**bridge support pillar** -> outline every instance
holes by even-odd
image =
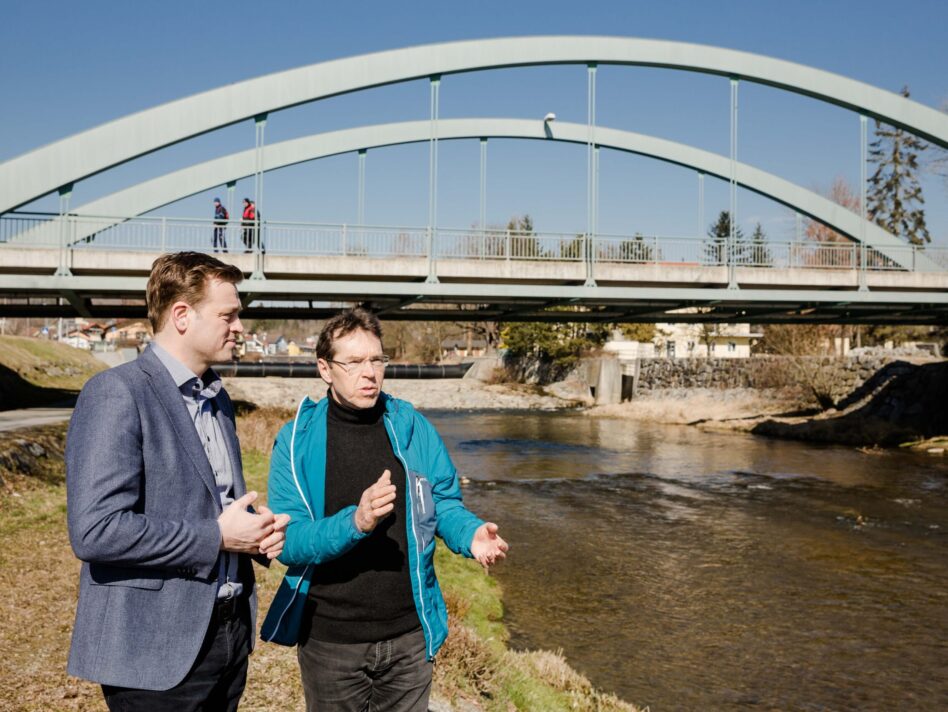
[[[867,209],[867,118],[866,114],[860,114],[860,215],[862,219],[860,226],[860,240],[859,291],[868,291],[867,276],[866,231]]]
[[[427,237],[428,271],[426,283],[438,283],[436,245],[438,186],[438,126],[440,95],[440,75],[432,75],[430,79],[430,125],[429,154],[429,215]]]
[[[268,114],[264,113],[255,116],[255,163],[254,184],[255,210],[256,218],[252,229],[254,257],[254,270],[249,279],[254,280],[265,280],[264,263],[265,246],[263,241],[264,223],[262,217],[263,193],[264,184],[263,177],[264,170],[263,161],[263,149],[265,141],[265,130]]]
[[[72,183],[65,185],[59,189],[59,239],[60,245],[59,264],[54,276],[70,276],[72,275],[68,262],[68,233],[72,223],[66,219],[69,209],[69,204],[73,187]]]
[[[738,135],[737,131],[738,123],[738,97],[739,79],[731,76],[730,81],[730,174],[729,178],[730,196],[730,227],[727,252],[728,282],[728,289],[739,289],[736,278],[737,244],[736,236],[737,226],[737,149]]]

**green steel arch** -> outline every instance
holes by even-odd
[[[248,150],[191,166],[144,182],[78,207],[71,212],[78,215],[115,217],[114,221],[98,220],[85,226],[79,224],[72,239],[81,239],[121,221],[121,217],[140,215],[181,199],[253,174],[255,169],[255,151]],[[798,211],[857,241],[864,230],[866,244],[906,267],[905,244],[871,221],[866,221],[851,211],[816,193],[749,165],[738,163],[735,174],[738,184]],[[344,153],[393,145],[426,142],[430,137],[430,124],[427,120],[362,127],[323,133],[270,145],[263,149],[263,170],[268,171]],[[562,122],[547,124],[539,120],[471,118],[438,121],[439,140],[498,138],[549,140],[585,144],[588,139],[587,125]],[[597,146],[643,155],[696,170],[728,181],[730,169],[730,158],[679,143],[627,131],[596,127]],[[16,242],[37,241],[51,243],[58,239],[58,225],[54,221],[21,233]],[[915,270],[940,269],[922,256],[916,260]]]
[[[429,76],[515,66],[592,63],[660,67],[728,76],[795,92],[850,109],[910,131],[942,147],[948,147],[948,115],[884,90],[829,72],[766,56],[709,46],[661,40],[587,36],[530,36],[445,43],[374,53],[306,66],[239,82],[171,102],[115,120],[55,142],[0,164],[0,215],[62,187],[155,150],[261,114],[336,95]]]

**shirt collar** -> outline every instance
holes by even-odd
[[[195,375],[190,369],[155,342],[150,347],[168,371],[177,387],[181,390],[183,395],[195,398],[200,395],[206,398],[213,398],[220,391],[222,384],[220,377],[210,368],[204,373],[203,378]]]

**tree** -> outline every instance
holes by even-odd
[[[510,356],[515,358],[534,357],[541,361],[551,363],[561,370],[572,366],[584,352],[599,346],[607,340],[611,330],[608,323],[587,323],[578,320],[582,318],[583,312],[574,308],[562,307],[554,310],[559,311],[572,311],[576,313],[577,321],[552,323],[540,322],[513,322],[504,324],[501,329],[501,339]]]
[[[506,229],[510,233],[511,241],[511,256],[529,259],[536,259],[546,256],[538,238],[534,235],[534,226],[529,213],[522,216],[514,216],[508,222]]]
[[[760,222],[757,222],[753,233],[751,237],[751,243],[749,249],[749,263],[755,266],[773,266],[773,258],[769,247],[767,243],[766,235],[763,230]]]
[[[779,324],[766,326],[759,351],[784,356],[789,365],[788,374],[824,409],[834,407],[834,365],[828,358],[835,332],[833,326],[812,324]]]
[[[655,255],[655,251],[653,245],[645,240],[644,236],[640,233],[636,233],[631,240],[623,240],[619,245],[619,259],[624,262],[629,262],[646,263],[654,261]]]
[[[901,129],[887,126],[876,120],[875,125],[876,139],[870,145],[869,160],[876,165],[876,170],[869,180],[868,211],[870,218],[886,230],[913,245],[923,245],[931,241],[924,216],[922,189],[917,177],[919,154],[926,149],[926,144],[916,136]],[[903,87],[901,95],[909,98],[909,87]]]
[[[731,223],[730,211],[722,210],[716,222],[709,226],[708,234],[709,240],[705,242],[704,251],[705,263],[712,265],[723,265],[728,263],[728,242],[730,237]],[[735,234],[734,257],[736,263],[740,263],[744,255],[745,247],[743,243],[744,239],[742,230],[738,227]]]
[[[820,192],[837,204],[857,214],[860,212],[860,198],[844,178],[837,176],[828,191],[820,190]],[[805,240],[822,243],[830,242],[835,243],[851,243],[850,239],[820,222],[808,220],[805,231]]]
[[[622,332],[626,339],[643,343],[651,343],[658,332],[656,325],[652,323],[622,323],[616,325]]]

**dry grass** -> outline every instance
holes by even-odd
[[[5,544],[0,551],[0,673],[0,710],[57,710],[102,711],[106,708],[98,685],[67,676],[65,670],[75,610],[80,563],[74,558],[68,541],[62,447],[65,424],[6,434],[0,442],[0,454],[40,444],[45,454],[33,456],[29,463],[2,471],[5,483],[0,491],[0,534]],[[475,564],[440,550],[438,557],[438,569],[451,613],[450,635],[435,664],[435,697],[464,701],[467,709],[508,712],[512,710],[593,710],[629,712],[636,708],[598,692],[557,653],[507,651],[507,633],[501,622],[500,587]],[[249,663],[248,683],[241,705],[242,711],[303,710],[304,704],[295,649],[259,643]],[[277,428],[292,414],[276,409],[260,409],[241,416],[241,437],[269,444]],[[268,456],[259,450],[244,449],[244,464],[248,487],[265,494]],[[267,571],[257,566],[259,611],[267,612],[285,568],[276,561]]]
[[[250,404],[237,403],[237,432],[243,450],[270,454],[275,437],[282,426],[294,417],[296,411],[286,408],[269,406],[256,408]]]
[[[9,336],[0,336],[0,363],[16,373],[22,378],[35,386],[78,391],[90,376],[105,369],[106,365],[87,352],[53,341],[23,337]]]

